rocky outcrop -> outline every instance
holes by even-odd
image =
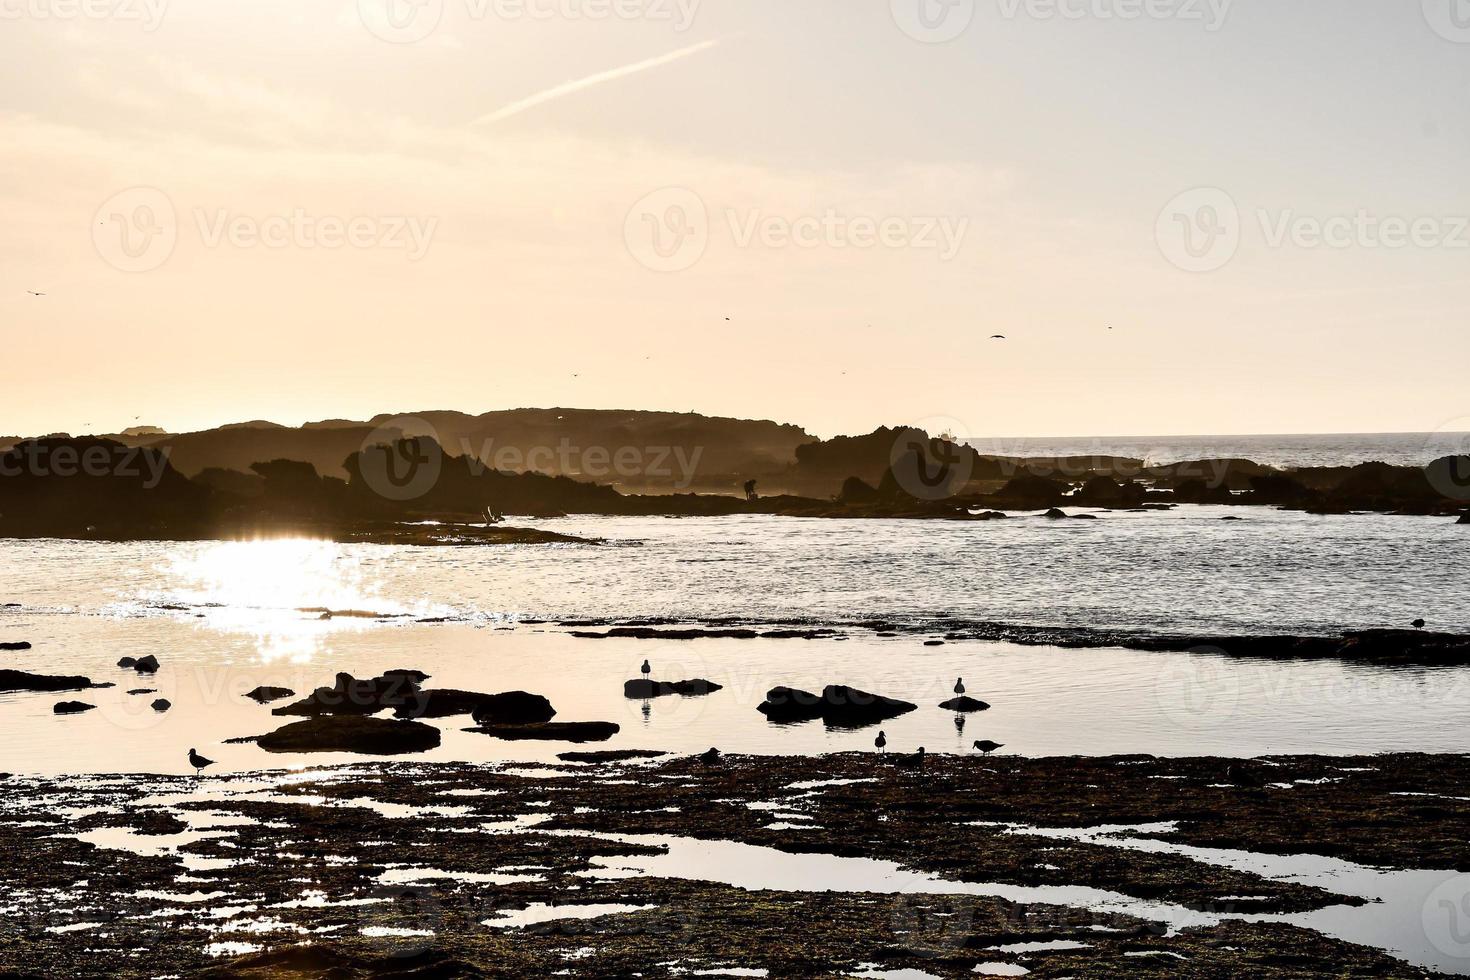
[[[624,697],[631,699],[643,699],[674,695],[691,696],[702,696],[721,690],[723,686],[704,679],[683,680],[675,682],[657,681],[646,679],[633,679],[625,682],[624,689]]]
[[[967,696],[960,696],[941,703],[939,707],[943,709],[964,713],[970,713],[988,710],[991,706],[987,703]]]
[[[342,752],[381,756],[416,753],[436,748],[440,743],[441,737],[438,728],[418,722],[377,719],[348,715],[325,715],[292,723],[253,740],[264,750],[276,753]]]
[[[521,691],[513,691],[495,695],[481,696],[481,701],[471,712],[477,725],[522,725],[547,723],[558,713],[545,697]]]
[[[798,722],[821,718],[825,724],[834,727],[858,727],[877,723],[916,710],[915,704],[873,694],[842,685],[828,685],[819,696],[803,690],[780,686],[771,689],[757,710],[774,722]]]
[[[83,713],[95,709],[96,706],[88,703],[76,701],[67,701],[58,703],[53,706],[53,713],[58,715],[77,714]]]
[[[375,678],[359,679],[348,673],[337,673],[333,686],[318,688],[301,700],[272,710],[274,715],[297,715],[311,717],[327,715],[370,715],[389,708],[396,709],[415,702],[421,692],[421,684],[429,676],[417,670],[393,670]]]
[[[246,697],[262,704],[295,696],[295,692],[290,689],[280,687],[260,686],[244,695]]]
[[[53,692],[113,687],[111,683],[95,683],[86,677],[71,675],[44,675],[12,670],[0,670],[0,693],[17,691],[40,692]]]
[[[464,730],[506,740],[533,740],[564,741],[576,743],[605,741],[620,731],[620,725],[608,722],[554,722],[548,723],[519,725],[489,724]]]
[[[0,643],[0,651],[22,651],[32,649],[31,643],[24,641],[18,642],[6,642]]]

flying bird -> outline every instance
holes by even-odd
[[[202,769],[214,764],[213,760],[208,759],[197,753],[196,749],[190,748],[188,758],[190,765],[196,770],[196,777],[202,770]]]
[[[988,339],[997,340],[1004,340],[1008,338],[1004,335],[996,334],[998,335],[993,335]]]
[[[26,290],[30,295],[36,297],[42,297],[46,295],[44,292],[39,292],[30,290]]]

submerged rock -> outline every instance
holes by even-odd
[[[624,697],[631,699],[643,699],[674,695],[691,696],[702,696],[721,690],[723,686],[704,679],[681,680],[677,682],[657,681],[646,679],[635,679],[624,682]]]
[[[55,675],[42,675],[12,670],[0,670],[0,692],[24,691],[39,692],[51,692],[113,687],[110,683],[95,683],[85,676]]]
[[[318,688],[301,700],[272,710],[274,715],[296,715],[312,717],[327,715],[370,715],[389,708],[397,708],[413,702],[420,694],[422,681],[429,676],[417,670],[392,670],[374,678],[360,679],[346,672],[337,673],[333,686]]]
[[[941,703],[939,707],[943,709],[967,713],[988,710],[990,706],[988,703],[966,696],[960,696]]]
[[[126,693],[133,696],[140,695],[144,695],[157,693],[157,689],[143,688],[137,689],[129,689]]]
[[[558,753],[557,758],[562,761],[579,763],[596,764],[645,759],[651,759],[666,756],[668,752],[649,750],[629,750],[573,751]]]
[[[96,706],[88,703],[75,701],[68,701],[58,703],[53,706],[53,713],[58,715],[71,714],[78,714],[95,709]]]
[[[548,723],[519,725],[491,724],[464,730],[507,740],[545,740],[577,742],[605,741],[620,731],[620,725],[608,722],[554,722]]]
[[[265,686],[260,686],[245,694],[244,696],[262,704],[295,696],[295,692],[288,688]]]
[[[512,691],[494,695],[480,695],[481,702],[470,711],[477,725],[519,725],[540,724],[550,722],[557,712],[546,697],[521,691]]]
[[[841,685],[825,686],[821,697],[798,689],[780,687],[772,688],[758,710],[770,720],[781,722],[801,721],[821,718],[826,725],[837,727],[858,727],[877,723],[916,710],[915,704],[878,695]]]
[[[268,734],[256,737],[253,741],[268,752],[344,752],[373,755],[396,755],[426,751],[439,746],[441,737],[438,728],[418,722],[331,715],[311,718],[289,724]]]

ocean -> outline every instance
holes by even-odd
[[[1349,466],[1373,461],[1399,465],[1425,465],[1443,456],[1470,453],[1470,432],[1440,431],[1436,432],[1345,434],[1075,437],[996,437],[974,438],[964,440],[984,455],[1025,457],[1107,455],[1141,459],[1150,465],[1202,459],[1242,458],[1281,468],[1332,466]]]

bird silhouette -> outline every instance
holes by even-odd
[[[885,753],[887,744],[886,732],[880,730],[874,742],[875,746],[880,754]]]
[[[646,658],[641,667],[641,673],[646,678],[651,672],[651,666],[648,660]]]
[[[974,748],[981,751],[987,756],[1003,746],[1003,743],[997,743],[990,740],[983,739],[978,740],[973,743]]]
[[[899,758],[894,760],[894,764],[906,768],[921,768],[926,755],[926,751],[924,747],[920,746],[913,756]]]
[[[1004,335],[993,335],[988,339],[997,340],[1004,340],[1008,338]]]
[[[28,294],[34,297],[42,297],[46,295],[46,293],[29,290],[27,290]]]
[[[958,696],[964,695],[966,690],[962,678],[957,678],[957,679],[953,688],[953,692]]]
[[[1412,626],[1417,629],[1422,629],[1426,626],[1426,622],[1424,619],[1420,618],[1413,621]]]
[[[214,764],[214,761],[204,757],[198,753],[194,748],[190,748],[188,756],[188,760],[190,764],[195,770],[197,777],[202,769]]]

